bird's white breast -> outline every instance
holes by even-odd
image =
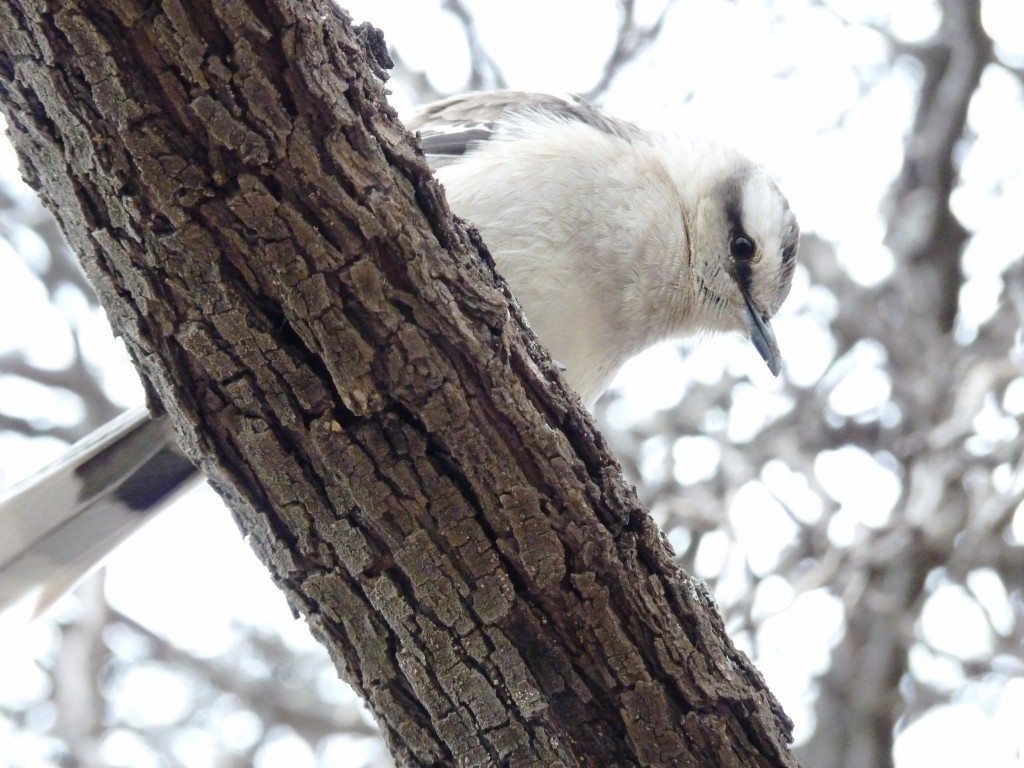
[[[565,368],[567,379],[587,405],[598,397],[627,358],[669,333],[684,313],[691,294],[685,275],[689,258],[679,191],[648,143],[628,142],[581,124],[530,117],[522,131],[512,130],[477,146],[465,160],[437,169],[453,211],[477,226],[541,341]],[[661,295],[654,301],[650,293],[656,290]]]

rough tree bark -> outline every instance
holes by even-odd
[[[366,697],[399,764],[790,766],[789,722],[746,657],[731,646],[707,590],[681,573],[591,421],[538,352],[497,281],[482,245],[454,222],[418,151],[384,100],[385,47],[376,30],[351,26],[331,4],[297,0],[1,0],[0,5],[0,94],[26,179],[41,191],[81,258],[157,405],[168,413],[187,449],[221,493],[293,608],[329,650],[343,676]]]

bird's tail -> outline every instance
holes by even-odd
[[[197,470],[178,448],[166,419],[151,419],[145,408],[137,408],[119,416],[71,447],[63,457],[0,495],[0,613],[21,600],[32,597],[36,616],[73,587],[121,543],[148,520],[190,480],[199,476]]]

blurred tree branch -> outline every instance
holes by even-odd
[[[446,0],[442,5],[442,10],[449,12],[461,23],[465,31],[466,42],[470,56],[470,75],[466,90],[490,90],[507,88],[508,84],[498,65],[490,55],[480,38],[473,15],[462,0]]]
[[[949,199],[959,177],[956,146],[964,140],[968,107],[978,85],[983,69],[992,59],[992,44],[982,26],[980,0],[941,0],[942,22],[934,39],[922,44],[897,46],[896,51],[915,59],[923,69],[924,77],[914,124],[907,142],[902,170],[892,189],[887,206],[888,246],[910,267],[900,273],[910,283],[902,289],[912,317],[934,320],[944,332],[951,331],[957,312],[962,281],[961,254],[969,235],[950,210]],[[923,280],[930,289],[924,291],[918,282]]]
[[[625,68],[634,62],[657,42],[667,17],[676,0],[666,0],[654,21],[644,24],[638,19],[635,0],[617,0],[620,18],[614,43],[596,83],[580,95],[598,103]],[[480,36],[472,9],[462,0],[445,0],[441,9],[453,15],[463,28],[470,61],[470,71],[464,90],[491,90],[508,88],[509,84],[498,63],[488,52]],[[432,101],[452,94],[444,93],[433,86],[426,72],[413,70],[405,61],[399,52],[393,48],[388,50],[394,61],[394,75],[415,94],[419,102]]]
[[[606,92],[614,80],[624,68],[634,61],[657,41],[667,16],[676,0],[667,0],[655,20],[649,24],[642,24],[637,20],[635,0],[619,0],[620,20],[615,43],[606,61],[600,78],[590,89],[583,94],[586,99],[597,101]]]
[[[963,482],[962,439],[981,403],[970,403],[964,410],[959,439],[943,439],[969,376],[980,371],[949,338],[957,315],[963,278],[960,258],[969,234],[953,214],[948,201],[958,181],[957,145],[964,140],[968,109],[984,68],[991,58],[991,43],[981,25],[979,0],[943,0],[940,28],[931,40],[916,46],[895,45],[895,51],[920,63],[924,76],[916,116],[907,141],[903,166],[885,205],[888,244],[900,266],[891,283],[860,298],[846,292],[834,328],[841,337],[846,327],[884,342],[901,418],[897,433],[873,448],[892,451],[904,470],[904,497],[887,525],[863,532],[863,538],[840,561],[831,585],[846,603],[846,631],[832,653],[833,664],[819,682],[814,736],[801,751],[801,758],[817,768],[882,768],[893,765],[892,744],[899,720],[907,716],[900,683],[908,673],[916,619],[925,600],[927,580],[936,569],[955,560],[964,533],[980,520],[967,516],[972,505]],[[988,327],[997,331],[996,348],[1007,349],[1006,324],[994,322]],[[1002,375],[1007,383],[1016,373],[1011,365]],[[880,311],[865,317],[863,306],[877,307]],[[994,380],[973,391],[991,392]]]
[[[445,0],[441,9],[451,14],[462,26],[469,55],[470,72],[466,84],[466,90],[491,90],[508,88],[508,84],[498,64],[490,55],[481,40],[473,13],[462,0]],[[432,84],[426,72],[413,69],[407,64],[399,51],[392,47],[388,50],[393,62],[392,74],[407,85],[419,103],[425,103],[450,95],[439,90]]]
[[[6,404],[12,410],[0,413],[0,430],[10,430],[27,435],[52,437],[71,443],[117,415],[119,409],[108,397],[84,356],[78,328],[69,327],[74,347],[74,355],[67,367],[56,369],[46,368],[28,361],[21,349],[0,355],[0,371],[6,375],[17,376],[40,386],[74,393],[83,405],[84,417],[74,424],[66,425],[53,422],[46,424],[15,416],[14,403]],[[17,243],[19,230],[28,230],[39,238],[46,250],[46,258],[38,260],[37,275],[52,303],[57,303],[57,297],[69,289],[80,295],[86,304],[98,305],[95,294],[68,248],[66,241],[55,220],[38,201],[21,205],[13,198],[0,189],[0,237]]]

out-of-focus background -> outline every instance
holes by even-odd
[[[1024,767],[1024,346],[1024,4],[1017,0],[546,0],[359,0],[341,4],[384,31],[397,64],[391,84],[398,110],[450,93],[499,87],[583,93],[619,115],[665,130],[701,130],[731,140],[774,172],[801,221],[804,237],[795,286],[775,325],[786,363],[776,381],[744,339],[724,337],[652,350],[626,367],[596,411],[603,429],[686,569],[710,583],[736,642],[751,655],[795,722],[798,755],[807,768]],[[387,766],[391,763],[365,710],[285,605],[212,492],[201,486],[110,557],[108,565],[36,623],[12,613],[0,618],[0,766]],[[54,223],[20,179],[7,140],[0,144],[0,486],[10,485],[58,455],[73,441],[143,397],[138,381]]]

